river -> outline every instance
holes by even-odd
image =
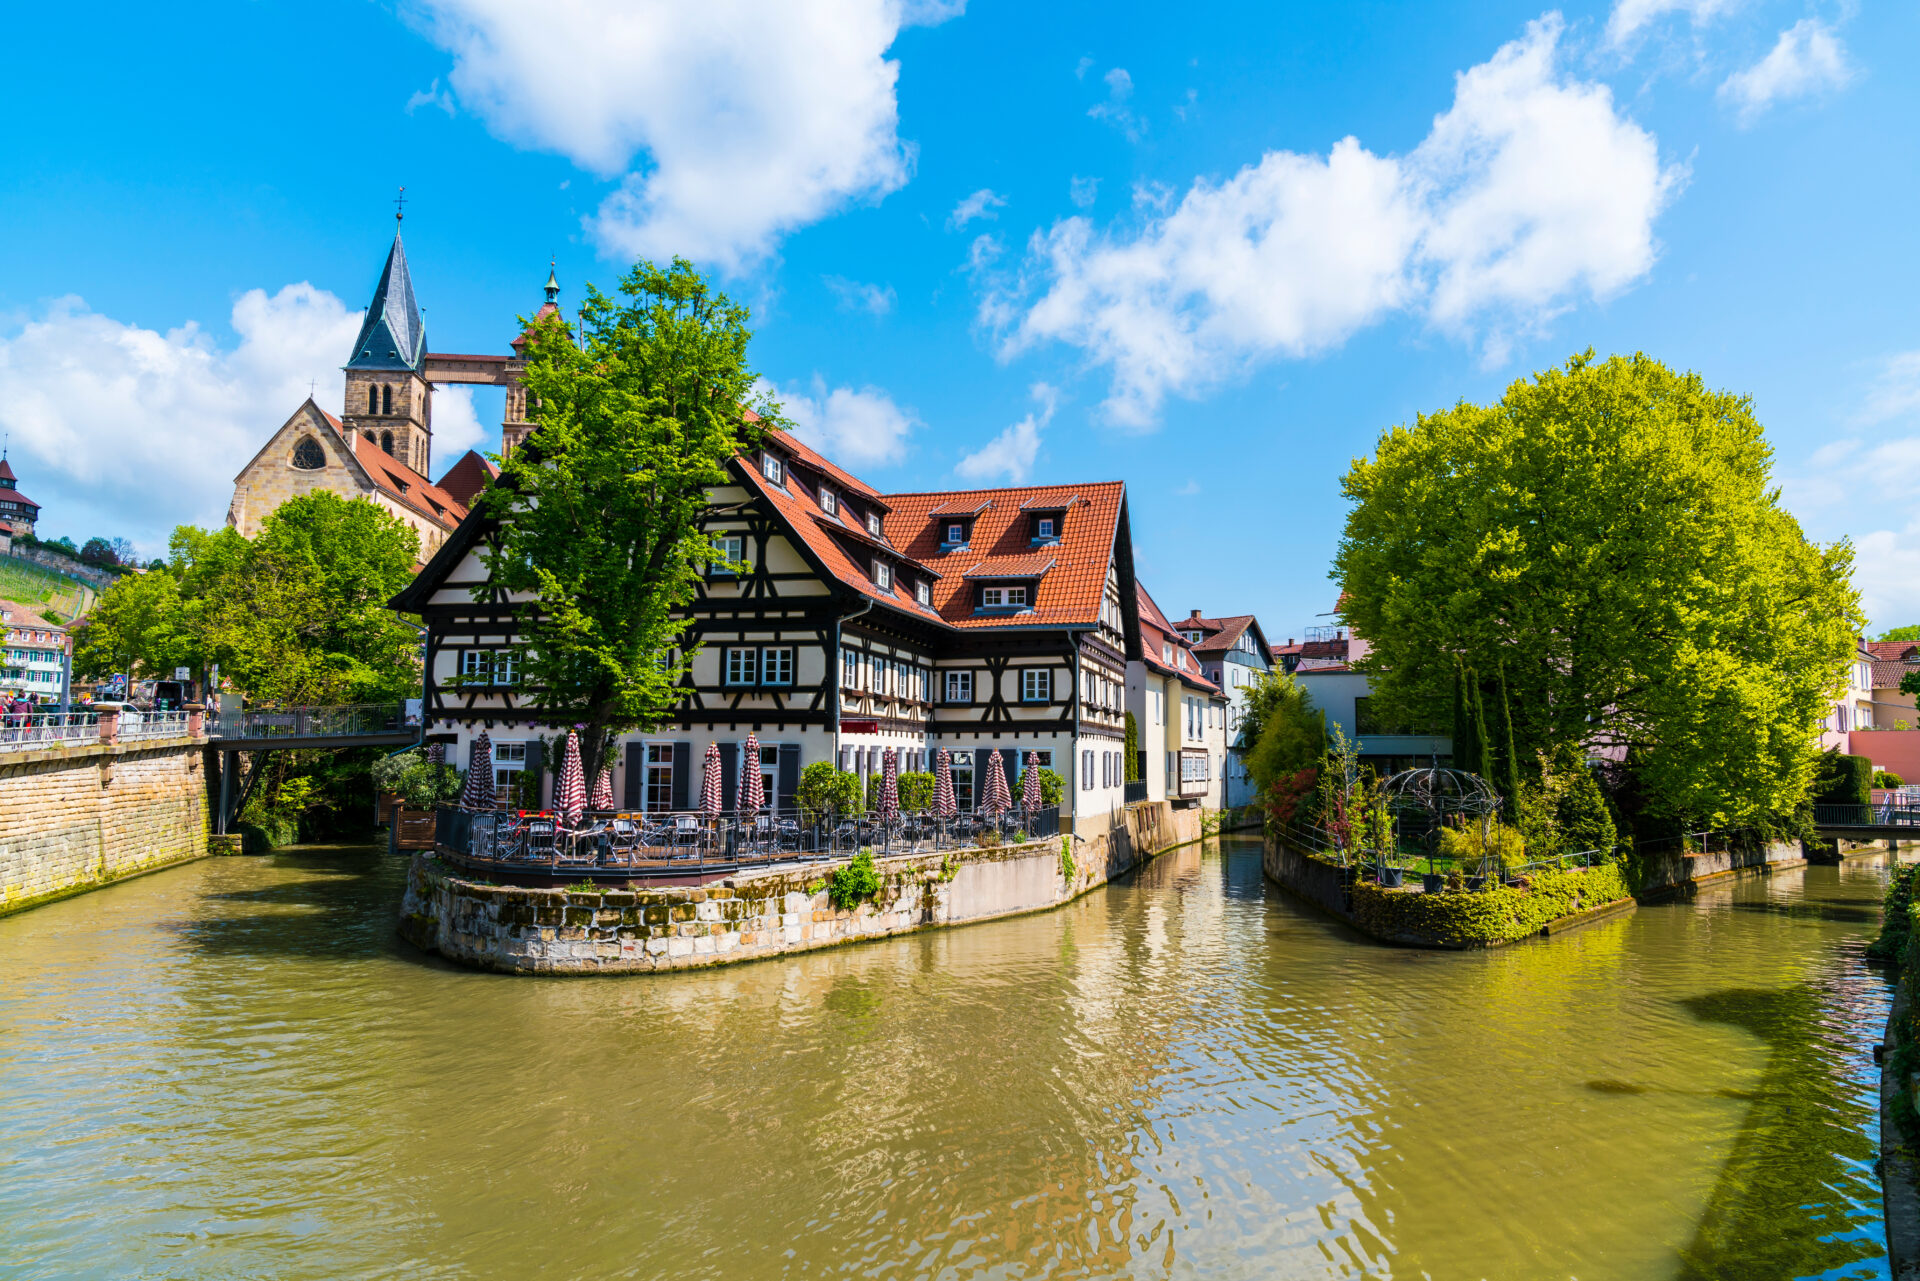
[[[1884,1277],[1873,1062],[1890,990],[1860,956],[1876,929],[1886,868],[1872,861],[1745,881],[1544,943],[1460,955],[1370,945],[1262,881],[1257,843],[1232,837],[1177,851],[1059,911],[702,973],[543,981],[464,972],[409,950],[393,934],[403,867],[375,851],[310,849],[203,861],[0,921],[0,1277],[1424,1277],[1445,1278]]]

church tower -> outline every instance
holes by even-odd
[[[426,339],[398,229],[345,371],[344,424],[424,477],[431,467],[431,386],[425,378]]]

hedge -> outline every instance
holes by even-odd
[[[1433,894],[1387,889],[1365,881],[1352,886],[1352,910],[1355,923],[1361,930],[1383,939],[1453,947],[1487,946],[1514,941],[1535,933],[1553,920],[1632,897],[1619,864],[1609,863],[1590,868],[1538,872],[1529,876],[1530,888],[1497,886],[1478,891],[1444,891]]]
[[[1831,751],[1822,754],[1819,772],[1816,777],[1812,799],[1817,803],[1829,804],[1870,805],[1875,768],[1870,758]]]

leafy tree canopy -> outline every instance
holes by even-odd
[[[606,734],[654,725],[676,705],[688,654],[669,661],[684,625],[673,611],[693,598],[698,577],[716,551],[703,529],[709,487],[727,482],[726,462],[754,437],[744,413],[754,395],[755,374],[747,364],[748,310],[715,291],[688,262],[677,259],[667,269],[642,261],[619,283],[620,300],[589,286],[578,342],[554,316],[539,323],[528,352],[527,385],[535,428],[525,447],[502,462],[503,476],[482,501],[500,523],[498,537],[483,553],[493,584],[523,597],[518,618],[524,680],[539,690],[544,706],[588,727],[586,768],[591,778]]]
[[[1908,625],[1889,629],[1878,638],[1880,642],[1911,642],[1920,641],[1920,625]]]
[[[1327,747],[1324,713],[1313,706],[1304,686],[1289,673],[1275,669],[1257,675],[1247,689],[1243,723],[1244,741],[1251,745],[1246,759],[1249,776],[1258,792],[1265,793],[1276,780],[1290,779],[1301,771],[1316,767]]]
[[[1778,502],[1767,444],[1747,398],[1714,390],[1643,355],[1596,361],[1590,350],[1557,369],[1514,383],[1496,405],[1461,404],[1382,434],[1374,457],[1356,460],[1342,484],[1353,505],[1336,561],[1345,618],[1374,648],[1366,660],[1377,699],[1420,721],[1446,721],[1458,663],[1480,674],[1502,672],[1509,688],[1514,758],[1526,763],[1570,745],[1623,752],[1648,813],[1669,821],[1744,822],[1790,811],[1804,799],[1814,769],[1816,725],[1843,684],[1862,616],[1851,582],[1852,547],[1813,545]]]

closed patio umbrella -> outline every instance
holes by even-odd
[[[611,764],[603,764],[591,793],[589,807],[596,811],[612,811],[615,807],[611,768]]]
[[[1002,814],[1012,807],[1010,788],[1006,776],[1003,753],[996,750],[988,753],[988,759],[985,802],[979,808],[991,815]]]
[[[570,730],[565,743],[562,764],[555,790],[555,807],[562,825],[569,828],[577,827],[586,806],[586,788],[577,732]]]
[[[709,743],[705,753],[703,781],[700,806],[702,813],[716,817],[722,810],[722,765],[718,743]]]
[[[934,800],[934,812],[936,817],[945,820],[957,817],[958,810],[952,776],[950,751],[943,748],[938,750],[936,757],[936,794]]]
[[[760,749],[756,735],[750,733],[745,745],[742,765],[744,776],[742,780],[740,806],[742,812],[750,814],[762,808],[766,802],[764,785],[760,765]]]
[[[888,748],[883,755],[883,773],[879,807],[880,818],[889,824],[900,816],[898,784],[898,763],[896,749]]]
[[[469,764],[460,801],[461,806],[469,811],[488,810],[495,808],[496,800],[490,738],[483,729],[471,745]]]
[[[445,744],[437,741],[428,745],[426,756],[428,763],[436,767],[445,766]]]
[[[1035,812],[1042,808],[1043,798],[1040,775],[1040,766],[1037,752],[1029,752],[1024,771],[1021,806],[1029,813]]]

